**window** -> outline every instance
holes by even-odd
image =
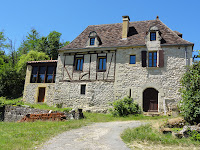
[[[130,60],[129,64],[136,64],[136,56],[134,55],[130,55]]]
[[[39,72],[38,83],[44,83],[45,80],[45,76],[46,66],[43,66],[39,67]]]
[[[39,65],[37,66],[33,66],[32,68],[31,81],[29,82],[34,83],[55,83],[56,70],[56,66],[52,65],[53,66],[43,66],[45,65],[41,66]]]
[[[95,45],[95,38],[90,38],[90,45]]]
[[[156,39],[156,32],[151,32],[150,35],[150,41],[155,41]]]
[[[85,95],[86,89],[86,85],[84,84],[85,85],[81,85],[81,94]]]
[[[37,66],[33,66],[32,69],[31,82],[32,83],[36,83],[37,81],[38,68],[40,67]]]
[[[150,67],[157,67],[157,52],[149,52],[149,56],[148,65]]]
[[[75,60],[75,68],[73,68],[77,71],[83,71],[83,57],[76,57]]]
[[[98,71],[106,71],[106,57],[105,56],[102,56],[98,57]]]
[[[55,74],[55,70],[54,69],[56,69],[53,66],[49,66],[47,67],[46,83],[52,83],[52,81],[55,82],[55,77],[54,77],[54,74]],[[53,78],[54,77],[54,78]]]

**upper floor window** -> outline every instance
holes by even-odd
[[[90,45],[95,45],[95,38],[90,38]]]
[[[45,79],[46,66],[40,66],[39,68],[39,72],[38,83],[44,83]]]
[[[39,66],[33,66],[32,68],[31,81],[29,82],[34,83],[55,83],[56,70],[56,66],[43,66],[37,65]]]
[[[129,64],[136,64],[136,56],[134,55],[130,55],[130,60]]]
[[[83,71],[83,57],[76,57],[75,60],[75,68],[73,68],[77,71]]]
[[[56,75],[55,71],[55,67],[53,66],[48,66],[47,68],[46,81],[48,83],[56,82],[55,81],[55,73]]]
[[[151,32],[150,35],[150,41],[155,41],[156,39],[156,32]]]
[[[98,71],[106,71],[106,56],[99,56],[98,59]]]
[[[157,52],[149,52],[148,65],[150,67],[157,67]]]
[[[31,79],[31,83],[37,83],[38,67],[39,68],[38,66],[33,66],[32,69]]]

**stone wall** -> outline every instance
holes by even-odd
[[[31,108],[18,106],[12,106],[8,105],[0,108],[0,112],[2,112],[0,116],[1,116],[0,121],[11,122],[15,122],[21,120],[25,115],[30,114],[40,114],[47,113],[50,111],[48,110],[44,110]],[[80,119],[82,116],[82,110],[78,110],[76,113],[75,111],[67,112],[63,113],[65,114],[67,120],[72,119]],[[53,114],[56,111],[52,111]]]
[[[175,107],[176,107],[177,103],[181,98],[179,91],[180,85],[180,80],[183,74],[185,73],[186,69],[185,51],[185,47],[177,47],[163,47],[164,53],[164,67],[142,67],[141,62],[141,51],[146,50],[146,48],[124,49],[118,50],[117,55],[116,77],[115,84],[115,94],[117,98],[123,98],[131,89],[131,96],[143,107],[143,94],[144,90],[148,88],[152,88],[156,89],[159,93],[158,94],[158,109],[160,112],[165,110],[167,111]],[[189,59],[187,59],[187,64],[190,65],[192,64],[192,47],[187,48],[187,54]],[[136,54],[136,65],[130,65],[128,59],[130,54]]]
[[[36,103],[38,102],[39,88],[44,87],[45,89],[45,95],[44,102],[48,104],[48,105],[52,105],[54,100],[55,87],[55,83],[28,83],[26,86],[26,88],[24,90],[23,100],[27,102],[28,103]]]
[[[185,58],[185,47],[177,46],[166,46],[161,48],[164,52],[164,67],[142,67],[141,60],[141,51],[148,51],[146,47],[142,47],[125,48],[117,49],[116,58],[116,74],[114,82],[106,82],[97,80],[93,82],[79,81],[81,82],[63,82],[62,80],[64,75],[64,79],[68,80],[68,74],[63,68],[65,58],[65,64],[68,69],[69,74],[75,78],[78,79],[79,74],[74,72],[73,71],[73,56],[64,57],[64,53],[60,53],[57,66],[57,73],[54,104],[57,103],[63,103],[66,107],[71,107],[95,110],[107,109],[109,106],[108,104],[113,101],[131,94],[131,97],[140,104],[141,107],[143,107],[143,93],[145,89],[150,88],[155,88],[158,92],[158,111],[161,112],[170,110],[176,107],[177,103],[181,98],[179,91],[180,85],[180,79],[186,70],[185,68],[186,64],[191,66],[192,62],[192,47],[187,47],[187,61]],[[92,56],[92,61],[90,65],[91,71],[91,79],[95,80],[96,72],[96,56],[94,53]],[[89,65],[89,58],[86,54],[84,57],[84,71],[87,72]],[[86,94],[81,96],[80,92],[80,88],[81,84],[86,84]],[[130,55],[136,55],[136,64],[129,64],[129,59]],[[107,56],[107,70],[111,59],[111,52]],[[114,75],[114,62],[111,66],[111,76]],[[103,77],[97,71],[99,79]]]

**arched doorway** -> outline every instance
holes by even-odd
[[[158,110],[158,91],[156,89],[152,88],[148,88],[144,90],[143,95],[143,111],[148,112],[157,112]]]

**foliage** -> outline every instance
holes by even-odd
[[[27,35],[25,40],[23,40],[23,41],[18,49],[20,55],[25,54],[26,54],[31,50],[36,50],[34,49],[38,46],[39,40],[40,37],[38,32],[34,29],[32,29],[28,35]]]
[[[200,133],[194,130],[192,131],[190,131],[189,136],[190,134],[190,139],[197,141],[199,141],[200,143]]]
[[[182,88],[181,87],[182,99],[179,105],[180,110],[181,110],[185,120],[191,124],[195,124],[200,123],[200,62],[196,62],[190,67],[189,67],[187,71],[184,75],[181,80]]]
[[[154,129],[150,124],[147,124],[136,128],[130,129],[130,128],[125,130],[122,134],[121,137],[125,142],[130,143],[133,141],[148,142],[149,142],[152,144],[153,144],[176,145],[190,146],[192,144],[196,145],[200,145],[200,143],[197,142],[190,139],[185,138],[179,139],[174,137],[170,134],[163,134],[160,132]]]
[[[15,67],[13,66],[11,62],[8,63],[4,63],[4,64],[0,66],[0,96],[5,96],[9,98],[15,98],[21,96],[22,94],[24,82],[24,78],[20,75],[22,74],[17,72]]]
[[[35,61],[44,60],[48,60],[49,58],[50,57],[43,52],[40,52],[31,50],[28,54],[25,54],[21,55],[20,60],[18,62],[16,67],[18,72],[21,72],[24,78],[25,78],[26,70],[26,65],[28,61]]]
[[[132,98],[126,97],[124,99],[120,99],[115,101],[112,103],[113,109],[110,109],[111,114],[114,116],[126,116],[130,114],[140,114],[141,112],[141,110],[138,104],[134,102]]]
[[[16,99],[6,99],[6,97],[0,97],[0,106],[10,105],[14,105],[19,106],[24,105],[24,103],[21,99],[23,98],[21,97],[20,97]]]
[[[62,43],[60,42],[60,38],[62,34],[58,32],[54,31],[50,32],[48,36],[46,37],[44,36],[40,37],[39,33],[34,29],[32,29],[26,38],[22,43],[18,50],[19,51],[19,55],[26,54],[32,50],[40,52],[43,52],[51,58],[53,59],[57,59],[58,53],[58,49],[69,43],[68,41],[64,43]]]
[[[1,52],[4,48],[8,48],[9,46],[10,45],[6,43],[6,39],[4,33],[5,32],[0,32],[0,50]]]

